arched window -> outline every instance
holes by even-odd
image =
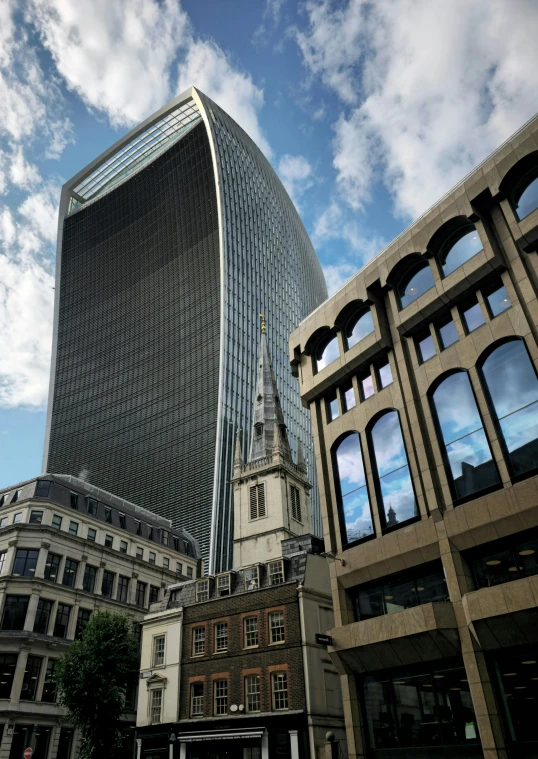
[[[412,483],[398,413],[395,409],[383,414],[375,423],[370,432],[378,478],[379,492],[379,497],[383,507],[384,527],[392,527],[415,517],[419,514]]]
[[[519,221],[525,218],[538,208],[538,166],[536,166],[524,175],[525,176],[517,183],[512,196],[512,202]]]
[[[347,347],[348,349],[352,347],[368,335],[374,331],[374,325],[372,315],[369,307],[350,319],[346,327],[345,332]]]
[[[431,397],[433,408],[444,444],[444,456],[447,475],[456,499],[462,499],[498,484],[500,480],[485,432],[467,372],[462,370],[448,376],[438,385]]]
[[[481,371],[495,415],[512,471],[514,475],[521,475],[538,468],[538,380],[523,339],[514,339],[502,344],[493,351],[482,364]]]
[[[320,371],[339,357],[339,352],[338,339],[336,334],[327,341],[321,342],[316,352],[316,367],[317,371]]]
[[[340,517],[343,543],[348,544],[374,534],[369,498],[365,476],[363,459],[359,434],[354,432],[343,439],[334,451],[334,467],[337,480],[335,484],[339,496],[340,506]]]
[[[483,246],[478,233],[474,225],[471,222],[457,226],[444,242],[439,252],[439,260],[445,277],[461,266],[482,250]]]
[[[406,271],[400,280],[398,287],[398,295],[401,307],[404,308],[425,292],[434,287],[434,280],[431,268],[427,261],[423,261],[416,264]]]

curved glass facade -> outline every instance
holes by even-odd
[[[254,402],[260,312],[266,315],[268,341],[292,451],[302,439],[310,481],[316,483],[309,413],[300,403],[298,382],[289,371],[288,335],[327,295],[321,267],[294,205],[268,162],[243,130],[213,102],[194,89],[179,98],[199,110],[200,122],[189,112],[190,124],[154,159],[131,172],[122,165],[123,181],[109,181],[102,191],[64,217],[59,257],[59,281],[52,380],[53,390],[49,404],[47,470],[77,475],[87,469],[91,482],[166,517],[190,530],[199,541],[203,556],[212,558],[212,571],[230,567],[233,528],[232,471],[236,432],[243,430],[243,454],[247,454]],[[314,531],[322,533],[316,489],[312,497]],[[79,174],[67,189],[82,186]]]

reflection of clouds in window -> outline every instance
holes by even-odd
[[[481,251],[483,247],[479,236],[477,230],[473,228],[465,234],[449,249],[442,267],[444,276],[447,276],[462,265],[476,254]]]
[[[521,220],[538,208],[538,178],[535,178],[526,188],[521,195],[516,207],[518,218]]]
[[[482,424],[468,377],[467,372],[458,372],[446,378],[439,386],[433,394],[434,402],[444,441],[447,444],[482,427]]]
[[[369,309],[360,315],[355,324],[346,330],[347,336],[347,342],[348,348],[350,348],[374,331],[374,326],[372,316]]]
[[[414,495],[398,414],[396,411],[389,411],[379,418],[373,427],[371,433],[385,516],[386,526],[390,526],[418,515],[418,510]]]
[[[341,503],[345,525],[346,537],[347,542],[351,542],[373,534],[373,530],[368,493],[366,485],[361,447],[359,435],[355,432],[343,439],[336,451],[336,457],[337,473],[339,478],[341,495]]]
[[[434,287],[434,281],[432,272],[428,263],[421,263],[414,267],[402,277],[398,288],[398,292],[402,308],[404,308],[415,300],[422,294]]]
[[[538,400],[538,384],[533,366],[530,361],[523,340],[513,340],[502,345],[493,352],[483,364],[483,373],[498,417],[501,418],[513,412]]]
[[[338,337],[334,336],[327,344],[320,353],[320,355],[316,362],[318,371],[319,371],[327,366],[339,357]]]

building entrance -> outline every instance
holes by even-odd
[[[262,759],[261,749],[259,742],[236,740],[230,740],[228,741],[203,741],[195,743],[187,744],[187,759]]]

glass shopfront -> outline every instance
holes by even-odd
[[[538,736],[536,725],[538,698],[538,646],[534,645],[527,647],[521,647],[495,652],[492,663],[503,709],[508,733],[513,744],[512,757],[519,759],[536,759],[538,755]]]

